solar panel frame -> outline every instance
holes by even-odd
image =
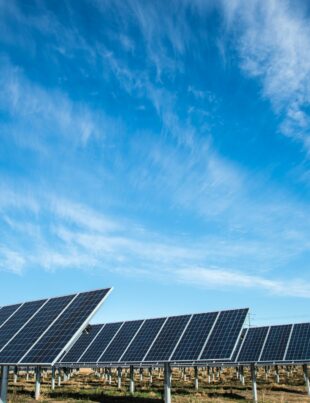
[[[13,307],[13,311],[9,310],[9,314],[5,314],[5,319],[2,320],[2,322],[0,322],[0,329],[15,313],[22,307],[23,303],[21,304],[17,304],[5,306],[1,307],[0,314],[0,316],[4,317],[3,316],[3,312],[9,308],[11,308]],[[14,309],[14,307],[15,307],[17,308]]]
[[[239,352],[236,361],[239,363],[257,363],[260,356],[268,334],[269,326],[264,326],[262,327],[256,327],[248,328],[247,332]],[[254,359],[244,358],[241,355],[252,354],[252,356],[257,353],[257,359],[253,358]],[[250,350],[251,345],[255,342],[256,345],[258,343],[257,350],[254,351],[253,346]],[[244,348],[248,349],[248,352],[243,350]],[[248,343],[253,343],[248,346],[246,344]]]
[[[292,325],[288,324],[289,325],[278,325],[270,326],[266,338],[265,342],[262,348],[261,354],[258,361],[266,363],[284,361],[284,354],[286,353],[289,342],[292,329]],[[276,349],[279,351],[275,351],[270,344],[275,344],[276,341],[277,345]],[[281,348],[284,345],[281,342],[285,343],[284,349],[282,348],[283,352],[281,353]],[[269,358],[265,357],[268,353],[269,355]],[[276,336],[277,340],[272,341]],[[288,329],[288,334],[284,332]],[[282,359],[278,358],[280,354]],[[273,353],[273,358],[270,357]]]
[[[310,323],[297,323],[299,324],[294,324],[294,328],[291,333],[288,347],[284,358],[285,362],[299,362],[306,363],[310,362]],[[290,358],[288,357],[293,354],[290,350],[294,350],[294,356]]]

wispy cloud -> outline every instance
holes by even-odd
[[[237,1],[222,2],[229,30],[235,33],[235,38],[240,55],[241,67],[248,76],[259,79],[261,83],[263,96],[269,100],[282,121],[279,128],[282,133],[294,139],[302,142],[308,152],[310,152],[309,142],[310,132],[310,120],[309,116],[310,94],[310,30],[309,19],[302,7],[296,8],[295,3],[287,0],[281,1],[275,0],[263,2],[258,0],[247,2]]]

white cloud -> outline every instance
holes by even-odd
[[[287,0],[275,0],[265,1],[255,0],[246,2],[238,0],[232,1],[223,1],[222,5],[225,12],[228,28],[235,32],[241,59],[241,67],[246,74],[259,79],[261,83],[263,96],[270,100],[274,109],[280,117],[284,115],[280,129],[282,133],[298,141],[302,141],[306,149],[310,152],[309,142],[310,128],[309,108],[310,102],[310,19],[303,11],[302,7],[295,7],[295,3]]]
[[[275,280],[264,277],[223,269],[213,268],[187,268],[175,271],[175,274],[181,282],[207,288],[216,289],[225,289],[229,288],[238,289],[256,289],[264,291],[280,296],[286,296],[306,298],[310,298],[310,287],[307,282],[302,281],[299,279],[291,279],[287,281],[281,280]]]

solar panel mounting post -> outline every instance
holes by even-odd
[[[130,369],[130,385],[129,390],[131,394],[134,394],[135,389],[134,376],[134,368],[131,364]]]
[[[309,377],[308,368],[307,364],[304,364],[303,367],[304,376],[306,387],[308,397],[309,395],[310,397],[310,384]]]
[[[54,390],[55,388],[55,367],[53,366],[51,370],[51,389]]]
[[[276,366],[275,364],[275,381],[278,385],[280,382],[279,369],[277,364]]]
[[[41,369],[38,365],[36,368],[36,372],[35,389],[35,400],[39,400],[40,398],[41,380]]]
[[[164,365],[164,402],[167,403],[171,403],[171,369],[170,364],[166,362]]]
[[[117,372],[118,377],[117,386],[119,390],[121,389],[122,379],[122,368],[120,367],[118,367]]]
[[[258,402],[257,388],[256,373],[256,369],[254,364],[251,364],[251,372],[252,386],[253,398],[253,402],[256,403]]]
[[[8,381],[8,377],[9,367],[7,366],[2,366],[1,379],[1,390],[0,399],[0,403],[7,403],[7,395]]]
[[[14,370],[13,383],[16,384],[18,379],[18,367],[16,366],[14,366]]]
[[[194,367],[195,377],[195,390],[197,391],[199,388],[199,384],[198,371],[198,367],[196,366]]]

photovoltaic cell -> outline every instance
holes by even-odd
[[[217,320],[213,330],[210,336],[203,352],[201,356],[201,360],[230,359],[234,348],[240,334],[249,309],[240,309],[236,310],[222,311],[219,316]]]
[[[189,315],[183,315],[179,316],[169,317],[162,330],[161,331],[144,361],[163,361],[168,360],[174,349],[181,335],[191,316]]]
[[[159,331],[163,324],[166,318],[159,318],[157,319],[152,319],[146,320],[130,346],[121,359],[122,362],[130,361],[133,362],[141,362]]]
[[[306,323],[302,324],[295,324],[292,333],[290,341],[285,360],[294,361],[310,361],[310,323]]]
[[[136,321],[130,321],[125,323],[115,337],[112,342],[104,353],[100,358],[99,362],[117,362],[121,357],[129,343],[132,339],[136,333],[143,322],[141,319]]]
[[[40,300],[42,301],[37,301],[25,303],[21,307],[0,329],[0,349],[2,349],[5,345],[20,329],[31,317],[35,313],[36,313],[46,300]]]
[[[53,321],[69,303],[73,299],[75,295],[50,299],[44,306],[27,324],[21,331],[16,338],[13,339],[0,353],[0,363],[18,363],[21,359],[33,345]]]
[[[23,359],[23,363],[48,363],[53,361],[83,324],[89,317],[110,290],[104,289],[106,290],[98,290],[79,294],[61,315],[55,323],[50,327],[46,333]]]
[[[259,327],[255,328],[249,328],[237,359],[238,362],[249,362],[253,363],[258,361],[261,353],[262,348],[264,344],[268,330],[268,327]]]
[[[87,350],[80,359],[79,362],[84,363],[93,363],[97,362],[97,361],[119,329],[123,322],[114,323],[106,324],[100,332],[96,338]]]
[[[282,325],[280,326],[271,326],[260,360],[261,362],[268,361],[278,361],[283,360],[292,326],[293,325]]]
[[[94,339],[97,335],[98,333],[101,329],[103,325],[92,325],[89,332],[83,332],[82,334],[76,342],[68,352],[62,359],[61,361],[64,362],[72,363],[73,362],[77,362],[86,349]]]
[[[20,304],[14,304],[16,305],[5,306],[0,309],[0,327],[16,310],[22,305]]]
[[[219,312],[208,313],[198,314],[194,315],[181,340],[172,357],[172,361],[175,360],[185,361],[188,360],[197,360],[207,338],[211,330],[217,316]]]
[[[237,356],[240,350],[240,348],[242,344],[244,338],[246,334],[246,329],[243,329],[241,335],[239,339],[236,347],[232,356],[231,361],[236,361]]]

